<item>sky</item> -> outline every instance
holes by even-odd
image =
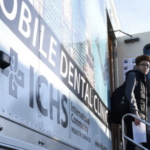
[[[125,32],[130,34],[134,34],[139,33],[146,32],[150,31],[150,0],[114,0],[114,3],[116,7],[116,11],[117,11],[121,27],[121,30]]]

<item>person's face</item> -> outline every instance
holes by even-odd
[[[142,61],[138,64],[136,68],[139,68],[142,72],[143,73],[146,75],[147,73],[148,75],[149,69],[150,64],[149,61],[144,60]]]

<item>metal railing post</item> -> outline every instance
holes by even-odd
[[[128,116],[132,116],[132,117],[137,119],[144,123],[145,124],[149,126],[150,126],[150,124],[149,123],[145,121],[133,114],[129,114],[129,113],[125,115],[124,115],[122,119],[122,138],[123,146],[123,150],[127,150],[124,148],[126,148],[125,143],[125,138],[136,145],[137,145],[143,149],[145,150],[149,150],[148,149],[144,147],[130,138],[125,135],[124,130],[124,119]]]

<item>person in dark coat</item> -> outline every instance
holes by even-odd
[[[142,56],[138,56],[135,60],[136,65],[135,69],[131,70],[132,71],[127,72],[126,76],[126,80],[125,95],[128,101],[129,101],[129,105],[130,113],[132,113],[138,117],[146,121],[147,121],[148,107],[148,83],[146,75],[148,74],[150,66],[150,57],[146,55],[140,55]],[[140,124],[140,122],[138,119],[131,117],[127,117],[125,121],[126,125],[127,136],[133,139],[132,124],[133,120],[136,126]],[[129,141],[127,141],[126,149],[129,150],[135,150],[135,147],[136,145]],[[147,147],[149,146],[146,144],[142,144]]]

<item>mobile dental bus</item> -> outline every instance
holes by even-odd
[[[0,91],[0,150],[14,149],[17,150],[42,150],[46,149],[53,150],[92,150],[112,150],[112,133],[108,118],[108,114],[110,110],[110,76],[108,44],[106,4],[104,0],[97,1],[83,0],[78,1],[73,0],[0,0]]]

